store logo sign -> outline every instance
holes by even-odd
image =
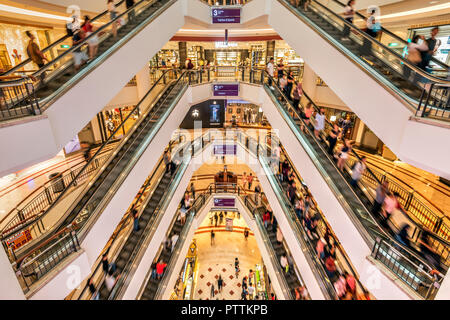
[[[238,43],[236,42],[222,42],[219,41],[215,42],[215,47],[218,48],[222,48],[237,47],[238,45]]]

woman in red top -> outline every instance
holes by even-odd
[[[157,280],[161,279],[162,276],[165,268],[168,265],[161,260],[156,266]]]
[[[97,35],[93,35],[88,39],[89,53],[89,58],[92,59],[97,55],[99,41]],[[83,24],[82,28],[86,34],[86,38],[90,36],[95,30],[94,27],[91,22],[90,17],[86,15],[85,18],[84,24]]]
[[[263,220],[265,228],[269,227],[268,226],[268,222],[270,221],[270,215],[269,211],[266,211],[264,215],[263,216]]]

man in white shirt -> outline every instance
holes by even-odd
[[[179,237],[179,235],[175,233],[172,237],[171,239],[172,245],[171,251],[173,252],[174,248]]]
[[[352,178],[351,185],[354,187],[358,186],[357,185],[358,180],[359,181],[363,174],[366,169],[366,157],[363,156],[360,161],[357,162],[354,167],[352,171]]]
[[[268,82],[269,85],[272,90],[274,90],[274,87],[272,85],[272,79],[274,76],[274,57],[270,58],[269,62],[266,67],[266,70],[270,76]]]
[[[255,291],[255,288],[251,285],[248,286],[248,291],[249,299],[252,300],[253,300],[253,296]]]

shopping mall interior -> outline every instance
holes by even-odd
[[[319,300],[450,300],[450,187],[450,2],[443,0],[116,0],[105,1],[62,0],[0,0],[0,231],[0,300]]]

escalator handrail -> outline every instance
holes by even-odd
[[[110,249],[117,239],[121,234],[121,233],[128,225],[126,222],[131,219],[131,209],[135,209],[137,204],[143,197],[146,189],[149,187],[153,180],[158,169],[163,163],[162,157],[156,165],[155,170],[153,170],[152,175],[148,177],[142,188],[141,187],[142,192],[140,192],[138,197],[133,200],[133,203],[126,212],[124,216],[119,224],[120,224],[119,228],[115,230],[111,237],[108,241],[108,243],[102,251],[102,256],[108,254]],[[88,280],[95,275],[102,265],[101,259],[96,267],[91,273],[91,275]],[[83,295],[88,287],[88,283],[87,282],[79,296],[80,299]],[[169,142],[169,149],[173,145],[174,141]]]
[[[371,218],[373,224],[384,238],[388,239],[401,249],[405,251],[408,255],[413,257],[431,270],[433,269],[429,264],[424,262],[423,258],[409,248],[400,243],[387,233],[379,224],[379,223],[372,213],[362,202],[348,183],[347,179],[342,175],[341,171],[337,168],[335,163],[329,157],[327,152],[323,148],[320,142],[318,142],[315,136],[311,131],[310,127],[304,122],[304,119],[299,116],[295,109],[291,106],[292,111],[293,111],[307,129],[309,133],[322,151],[330,161],[342,179],[355,196],[356,199],[361,203],[362,207],[364,207]],[[276,88],[283,97],[287,103],[291,104],[290,100],[286,97],[284,93],[276,86]],[[265,69],[263,74],[264,74],[271,79],[273,83],[275,83],[273,78],[268,73]],[[368,233],[374,242],[375,241],[369,231]],[[348,208],[351,210],[349,205]],[[354,213],[351,214],[354,215]]]
[[[139,5],[145,2],[149,2],[149,0],[142,0],[138,2],[133,6],[122,13],[117,15],[115,19],[109,21],[92,33],[81,42],[67,50],[56,58],[51,61],[47,63],[41,68],[32,75],[37,78],[51,66],[63,59],[65,57],[84,46],[87,42],[113,24],[118,22],[122,18],[133,10]],[[20,83],[24,82],[26,80],[20,79],[22,80],[6,81],[0,83],[0,87],[10,86],[11,84]],[[153,5],[157,0],[150,0],[150,3],[146,4],[148,6]],[[175,1],[177,0],[170,0]]]
[[[336,246],[341,252],[341,256],[343,256],[352,274],[356,280],[359,286],[364,289],[364,285],[360,282],[358,273],[354,269],[353,265],[347,258],[345,251],[344,251],[340,242],[330,227],[329,227],[335,242]],[[286,209],[290,211],[291,216],[297,216],[291,212],[294,211],[293,207],[287,199],[285,194],[285,190],[278,180],[279,179],[275,179],[283,195],[281,197],[285,200],[282,202],[286,205]],[[291,167],[295,172],[298,179],[301,177],[297,170],[293,165],[284,148],[283,148],[286,159],[288,159],[291,164]],[[316,259],[317,252],[315,250],[315,245],[307,236],[309,244],[310,242],[313,251],[312,254]],[[321,219],[325,220],[322,212],[314,201],[315,208],[317,212],[321,215]],[[294,221],[295,225],[300,232],[300,233],[304,232],[304,228],[296,222]],[[267,151],[266,147],[260,143],[259,144],[261,146],[260,152],[262,152],[261,149],[265,149]],[[313,200],[314,199],[308,189],[305,189]],[[248,137],[255,142],[254,143],[258,144],[258,143],[253,137]],[[319,264],[323,268],[322,264],[319,260]],[[334,287],[333,288],[334,292],[336,293]]]
[[[396,40],[400,41],[407,46],[408,42],[394,33],[390,31],[382,26],[381,27],[381,31],[396,39]],[[434,57],[432,57],[432,61],[445,69],[449,70],[450,66],[439,60]],[[366,22],[367,19],[364,15],[357,11],[355,11],[355,14]],[[340,1],[338,0],[331,0],[333,1],[342,7],[346,7],[346,5]]]
[[[450,248],[450,242],[443,238],[438,236],[435,232],[428,230],[431,236],[436,240],[446,246]],[[403,210],[401,210],[403,215],[413,224],[421,230],[426,227],[420,225]],[[320,109],[304,90],[302,90],[303,94],[308,100],[317,112],[320,112]],[[370,173],[371,177],[380,184],[381,182],[371,169],[366,165],[366,171]],[[361,158],[357,152],[352,148],[351,152],[355,156],[358,161],[361,161]],[[273,84],[277,86],[280,90],[278,91],[284,92],[279,87],[276,81],[271,77]],[[333,125],[326,117],[326,122],[332,129]],[[256,70],[265,71],[259,68]],[[266,71],[267,76],[271,76],[267,73]]]
[[[178,165],[175,172],[171,179],[171,183],[163,195],[158,203],[158,205],[154,208],[152,216],[148,223],[152,221],[152,225],[148,224],[145,228],[149,228],[156,223],[155,220],[160,213],[161,212],[161,208],[169,205],[172,199],[169,197],[164,197],[165,194],[172,189],[176,190],[178,188],[178,184],[175,188],[171,187],[176,179],[177,175],[183,175],[189,163],[193,156],[190,152],[188,155],[189,161],[183,161],[182,164]],[[130,268],[133,268],[134,261],[128,260],[123,269],[121,278],[119,281],[123,282],[129,276],[131,271]],[[118,289],[116,282],[115,286],[108,295],[107,300],[114,299],[118,293],[117,294],[117,290],[119,290],[119,296],[122,288]],[[195,144],[200,141],[200,144],[205,135],[203,135],[191,141],[185,143],[183,146],[194,146],[195,149]],[[145,242],[150,234],[143,234],[141,239]],[[138,255],[141,250],[146,248],[140,247],[134,250],[137,250],[136,254],[134,258]],[[184,156],[184,147],[183,147],[177,152],[183,151]],[[150,196],[147,200],[148,201],[152,200]],[[181,170],[182,165],[184,165],[184,169]],[[129,259],[133,256],[133,252],[129,258]],[[193,205],[190,209],[194,209]],[[142,210],[145,210],[145,205]],[[124,271],[126,271],[124,275]],[[190,210],[186,211],[189,212]]]
[[[1,76],[5,76],[15,72],[27,72],[25,71],[21,71],[20,69],[30,62],[32,62],[30,58],[27,58],[27,59],[23,61],[19,64],[8,70],[0,75]],[[48,46],[41,50],[42,53],[44,53],[51,49],[62,42],[73,37],[67,34],[66,35],[57,40]],[[108,14],[108,10],[104,11],[93,18],[91,19],[92,23]],[[125,1],[126,0],[122,0],[116,4],[115,7],[117,8],[122,5]],[[37,71],[32,71],[35,72]]]
[[[332,234],[335,243],[337,247],[341,252],[341,256],[344,258],[345,262],[350,269],[352,274],[361,288],[365,288],[363,284],[360,281],[358,274],[354,268],[345,251],[341,243],[332,229],[327,222],[325,216],[315,200],[309,189],[310,188],[304,188],[307,193],[310,197],[313,202],[315,209],[319,214],[323,222],[328,228]],[[291,168],[295,173],[295,177],[301,182],[301,176],[297,170],[284,147],[285,146],[281,146],[285,157],[289,161]],[[292,210],[292,205],[291,208]]]
[[[62,198],[66,193],[69,188],[73,186],[75,182],[89,165],[93,162],[100,153],[109,143],[113,138],[118,131],[124,126],[127,121],[138,109],[146,99],[152,92],[156,85],[160,83],[160,81],[164,79],[165,75],[169,72],[174,72],[173,68],[164,71],[160,78],[157,80],[133,109],[124,119],[120,125],[112,132],[109,138],[105,141],[91,158],[74,178],[64,189],[46,211],[45,213],[39,216],[39,219],[47,214]],[[18,229],[17,229],[12,232],[15,233],[29,226],[33,222],[29,222],[23,225]],[[7,234],[1,234],[1,239],[3,240],[12,234],[10,232]],[[177,80],[177,83],[185,75],[184,71]],[[148,112],[155,111],[152,110]],[[134,131],[129,132],[133,133]]]
[[[445,246],[449,247],[450,249],[450,242],[440,237],[435,233],[430,230],[428,230],[428,231],[433,238],[441,243]],[[427,228],[418,224],[412,217],[402,210],[401,209],[402,214],[413,224],[421,230],[425,228],[426,230]],[[307,93],[303,90],[303,96],[305,96],[317,112],[320,112],[320,109],[313,100],[309,97]],[[367,166],[366,167],[366,171],[370,173],[371,177],[380,184],[381,184],[381,182],[371,169]],[[361,161],[361,158],[357,152],[352,148],[351,152],[355,156],[358,161]],[[332,128],[333,124],[326,118],[326,123]],[[273,83],[281,90],[278,90],[282,92],[282,91],[278,86],[277,82],[272,78]],[[269,76],[271,75],[266,74]]]
[[[442,78],[431,75],[425,71],[414,65],[397,53],[375,39],[373,38],[363,31],[347,21],[342,17],[338,15],[331,10],[315,0],[311,0],[315,3],[336,17],[341,20],[342,23],[348,26],[351,30],[355,30],[358,34],[368,41],[382,48],[398,58],[405,65],[418,74],[419,74],[434,84],[447,86],[450,85],[450,81]],[[286,0],[277,0],[280,2],[289,10],[294,13],[297,17],[302,16],[302,20],[306,19],[315,26],[315,30],[320,29],[322,34],[326,33],[322,28],[318,26],[307,17],[300,13],[299,14],[299,10],[292,5]],[[346,51],[348,51],[341,43],[337,42],[339,46],[345,48]]]

